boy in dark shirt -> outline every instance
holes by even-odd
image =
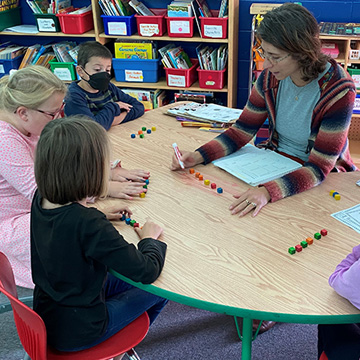
[[[95,41],[89,41],[80,45],[78,55],[78,64],[76,68],[78,74],[82,80],[70,84],[65,102],[65,113],[67,116],[72,115],[87,115],[108,130],[113,126],[118,124],[136,119],[144,114],[144,105],[134,98],[126,94],[110,82],[111,77],[112,55],[110,51],[103,45]]]

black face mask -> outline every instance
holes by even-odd
[[[91,75],[87,73],[85,69],[83,67],[84,72],[89,76],[89,80],[87,80],[83,79],[83,80],[88,82],[91,87],[96,90],[104,91],[108,90],[109,84],[111,77],[111,75],[106,72],[101,72],[95,73]]]

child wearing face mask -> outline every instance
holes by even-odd
[[[113,126],[118,124],[136,119],[144,114],[144,105],[136,99],[126,94],[110,82],[111,76],[112,54],[105,46],[95,41],[90,41],[81,44],[78,53],[78,61],[77,72],[82,80],[70,83],[65,101],[65,113],[67,116],[74,115],[84,115],[94,120],[107,130]],[[109,196],[131,200],[133,196],[144,192],[143,186],[143,182],[150,176],[149,172],[141,169],[127,170],[121,166],[121,161],[117,160],[112,163],[111,178],[109,190]]]
[[[134,98],[126,94],[110,82],[111,77],[112,55],[108,48],[96,41],[90,41],[81,44],[78,53],[78,64],[76,68],[78,74],[81,80],[72,83],[69,87],[67,96],[65,100],[65,113],[67,116],[72,115],[87,115],[108,130],[113,126],[118,124],[136,119],[144,114],[144,105]]]

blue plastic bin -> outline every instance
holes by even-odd
[[[134,14],[130,16],[114,16],[100,15],[103,19],[104,26],[104,30],[106,35],[116,35],[129,36],[133,34],[137,31],[137,25],[135,16]]]
[[[116,81],[121,82],[139,82],[154,83],[158,82],[159,77],[160,65],[160,59],[119,59],[113,58],[112,65],[114,70],[115,76]]]
[[[0,78],[4,76],[4,75],[8,75],[11,69],[18,69],[18,67],[19,67],[24,55],[21,55],[17,57],[16,58],[7,60],[3,59],[0,59]]]

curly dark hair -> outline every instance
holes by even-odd
[[[303,81],[308,81],[316,79],[320,73],[324,71],[329,57],[321,52],[321,42],[319,38],[319,26],[314,16],[304,7],[300,5],[292,3],[286,3],[281,6],[274,9],[265,14],[257,30],[257,36],[260,41],[265,41],[277,48],[288,52],[298,63],[301,69]]]

